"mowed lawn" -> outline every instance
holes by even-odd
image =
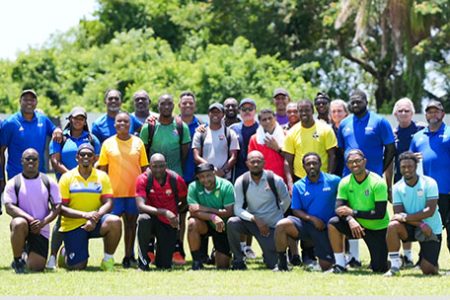
[[[402,270],[402,277],[385,278],[380,275],[374,275],[366,268],[343,275],[305,272],[301,267],[296,267],[290,273],[276,273],[265,269],[260,259],[248,262],[249,271],[218,271],[211,269],[197,272],[189,271],[190,262],[184,267],[178,267],[171,271],[163,271],[139,272],[135,269],[124,270],[120,264],[123,254],[123,244],[122,241],[115,256],[116,262],[116,271],[109,273],[102,272],[98,267],[102,256],[102,240],[91,240],[89,266],[86,271],[71,272],[61,269],[51,272],[16,275],[10,267],[12,256],[9,239],[9,227],[10,217],[4,214],[0,218],[0,244],[3,248],[0,254],[0,277],[2,281],[0,288],[0,296],[13,295],[50,295],[54,296],[63,295],[215,295],[394,295],[450,295],[450,276],[422,276],[419,270]],[[442,272],[450,272],[450,256],[443,242],[440,260]],[[363,242],[360,242],[363,263],[367,268],[368,260],[368,252]],[[418,252],[418,245],[414,245],[415,257]],[[255,240],[254,247],[260,253]]]

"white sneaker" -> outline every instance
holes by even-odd
[[[57,269],[56,268],[56,257],[53,255],[51,255],[46,265],[46,269],[53,270]]]
[[[244,253],[247,259],[254,259],[256,258],[256,254],[255,253],[252,249],[251,246],[246,246],[244,249]]]

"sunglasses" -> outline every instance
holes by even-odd
[[[24,157],[24,160],[28,162],[32,161],[30,162],[38,161],[38,157],[30,156],[26,157]]]
[[[246,107],[239,109],[243,112],[250,112],[254,110],[254,108],[252,107]]]
[[[86,157],[90,158],[94,156],[94,153],[90,152],[80,152],[78,155],[81,157]]]

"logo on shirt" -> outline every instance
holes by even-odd
[[[424,193],[424,190],[422,189],[418,189],[417,192],[417,196],[419,197],[423,197]]]
[[[222,134],[220,135],[219,136],[219,140],[222,140],[226,137]]]
[[[265,191],[269,191],[270,189],[270,187],[268,183],[266,183],[265,188],[264,187]]]
[[[174,136],[178,136],[178,132],[175,128],[172,132]]]
[[[365,130],[366,135],[368,133],[372,133],[374,131],[373,127],[366,127]]]
[[[319,136],[317,132],[318,131],[314,132],[315,133],[311,136],[315,139],[318,139],[319,137]]]
[[[167,196],[171,196],[172,194],[172,190],[170,189],[168,189],[165,191],[166,195]]]
[[[370,193],[369,189],[366,189],[364,193],[366,197],[368,197]]]
[[[21,126],[20,125],[19,131],[24,131],[24,128]]]
[[[37,127],[43,127],[44,124],[43,123],[39,123],[38,122]]]
[[[343,131],[346,132],[350,132],[351,130],[351,128],[349,127],[345,127]]]
[[[214,194],[216,198],[219,198],[220,196],[220,191],[218,190],[216,190]]]
[[[309,196],[311,194],[307,191],[305,191],[304,196]]]
[[[329,187],[324,187],[322,191],[324,192],[331,191],[331,188]]]

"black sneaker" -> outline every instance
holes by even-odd
[[[290,257],[290,263],[294,266],[300,266],[302,263],[302,261],[299,255],[293,255],[291,259]]]
[[[353,256],[350,261],[347,262],[347,266],[351,267],[352,268],[361,268],[362,266],[361,262],[358,260],[356,260]]]
[[[247,267],[244,261],[233,261],[231,270],[247,270]]]
[[[12,262],[11,266],[14,270],[16,274],[24,274],[25,272],[25,268],[26,264],[24,260],[21,257],[19,260],[15,261]]]
[[[194,271],[196,271],[204,269],[203,263],[200,261],[195,261],[194,259],[192,266],[191,270],[192,269]]]
[[[347,268],[343,267],[339,265],[335,264],[332,268],[327,271],[326,272],[326,273],[341,274],[345,273],[347,272]]]
[[[135,268],[138,264],[137,260],[136,260],[133,256],[129,258],[130,264],[131,267]]]
[[[122,261],[122,264],[123,268],[127,269],[131,267],[131,261],[129,257],[124,257]]]
[[[407,257],[402,255],[401,257],[402,261],[402,268],[409,269],[409,268],[413,268],[415,266],[413,261],[411,260]]]

